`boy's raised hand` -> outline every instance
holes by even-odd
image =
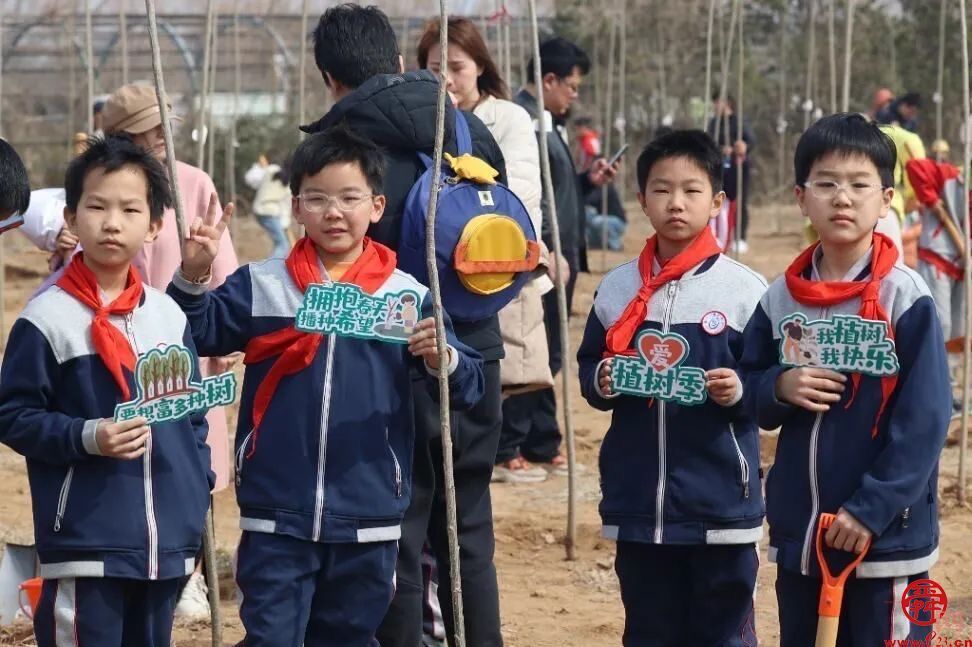
[[[210,198],[206,216],[202,219],[197,218],[191,225],[188,236],[183,242],[182,275],[193,282],[207,275],[218,252],[221,239],[236,209],[232,203],[227,204],[220,215],[218,207],[218,199],[215,191]]]
[[[612,377],[613,359],[607,359],[601,363],[597,377],[599,390],[603,396],[611,396],[614,394],[613,389],[613,381]]]
[[[96,442],[100,451],[103,456],[127,460],[137,459],[145,453],[150,430],[147,419],[143,417],[137,417],[132,419],[118,422],[108,419],[103,419],[98,423],[95,434]]]
[[[833,370],[814,367],[801,367],[789,369],[781,373],[776,382],[776,395],[777,399],[800,407],[813,412],[825,412],[829,410],[831,405],[840,401],[847,380],[846,376]]]
[[[825,542],[829,547],[859,554],[866,548],[868,540],[872,537],[872,532],[843,508],[840,508],[833,523],[825,535]]]
[[[706,388],[710,398],[720,405],[726,407],[734,405],[740,400],[742,387],[740,379],[734,370],[729,368],[716,368],[706,372]]]
[[[433,317],[428,317],[418,322],[414,329],[412,334],[408,339],[408,350],[414,356],[423,358],[425,362],[431,369],[436,370],[440,368],[435,327],[435,321]],[[449,347],[449,353],[454,352]]]

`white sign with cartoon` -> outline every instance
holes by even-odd
[[[858,373],[878,377],[896,375],[900,369],[894,341],[887,336],[887,326],[886,322],[868,320],[856,315],[834,315],[831,319],[810,320],[802,313],[795,313],[780,321],[780,365],[792,367],[819,367],[841,372]]]
[[[417,293],[410,290],[378,297],[368,295],[359,286],[349,283],[334,282],[325,284],[315,284],[308,287],[296,316],[295,328],[303,332],[328,334],[406,344],[420,318],[420,301]]]

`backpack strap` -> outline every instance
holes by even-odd
[[[472,154],[472,145],[471,134],[469,129],[467,120],[461,110],[455,108],[455,135],[457,143],[457,151],[458,155],[468,154]]]
[[[468,126],[468,122],[461,110],[454,108],[455,122],[455,135],[457,147],[457,155],[472,154],[472,144],[471,133]],[[418,152],[417,155],[427,169],[432,167],[434,159],[422,152]]]

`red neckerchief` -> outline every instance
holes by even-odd
[[[323,337],[319,334],[301,332],[292,326],[251,339],[245,350],[244,364],[253,364],[279,355],[259,386],[254,397],[252,421],[253,437],[248,457],[254,453],[259,428],[274,393],[283,377],[305,370],[313,361]],[[392,275],[397,263],[396,254],[390,249],[365,237],[362,253],[346,271],[340,281],[355,284],[368,294],[372,294]],[[304,237],[295,246],[286,259],[289,275],[303,294],[310,285],[323,283],[316,246],[310,238]]]
[[[816,281],[803,278],[812,261],[818,242],[804,250],[786,270],[785,279],[788,290],[794,299],[802,304],[820,307],[832,306],[856,297],[861,297],[861,305],[858,313],[863,319],[886,322],[888,338],[894,340],[894,331],[889,317],[879,300],[880,283],[892,270],[898,258],[898,252],[892,240],[883,234],[874,233],[869,277],[862,281]],[[897,376],[881,377],[882,401],[872,429],[872,438],[877,435],[878,422],[897,383]],[[850,406],[855,397],[861,377],[860,373],[852,373],[851,378],[854,391],[845,407]]]
[[[124,401],[128,401],[131,395],[127,379],[122,369],[126,367],[130,373],[135,371],[136,357],[127,337],[107,319],[112,315],[129,315],[139,304],[143,294],[143,284],[137,271],[130,265],[125,289],[115,300],[105,306],[102,302],[99,285],[94,274],[83,261],[83,252],[79,252],[73,258],[58,281],[55,284],[94,312],[91,328],[91,336],[94,348],[106,366],[120,390]]]
[[[626,354],[637,329],[645,320],[647,313],[649,300],[655,291],[670,281],[680,279],[682,275],[708,258],[721,252],[720,248],[710,229],[706,227],[700,235],[684,250],[666,262],[657,275],[652,277],[653,265],[656,258],[658,241],[656,235],[649,238],[639,257],[638,267],[642,280],[642,285],[634,298],[629,303],[620,317],[606,332],[606,356]]]

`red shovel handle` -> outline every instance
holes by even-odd
[[[863,551],[835,577],[831,572],[823,554],[825,530],[829,529],[834,523],[836,516],[828,513],[821,513],[816,533],[816,551],[823,580],[817,615],[829,617],[839,617],[841,608],[844,586],[848,577],[863,560],[870,546],[870,540],[868,540]]]

